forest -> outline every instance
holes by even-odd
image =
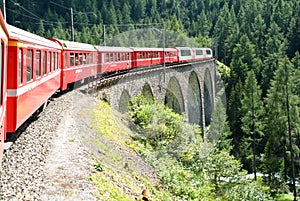
[[[73,23],[75,41],[101,45],[111,38],[126,31],[147,28],[163,29],[181,34],[195,41],[197,45],[211,47],[217,60],[228,66],[229,70],[221,72],[221,76],[225,83],[227,100],[225,124],[222,131],[224,142],[228,143],[224,148],[242,164],[243,168],[254,175],[256,181],[258,172],[267,175],[264,182],[275,192],[282,192],[286,184],[290,185],[289,191],[296,193],[295,181],[299,179],[300,165],[300,119],[299,115],[300,99],[300,85],[298,79],[300,75],[300,0],[294,0],[160,0],[83,0],[72,0],[68,1],[58,0],[43,1],[37,0],[6,0],[6,14],[8,23],[45,37],[53,37],[72,40],[72,19]],[[140,45],[133,42],[129,45]],[[72,7],[73,17],[70,12]]]

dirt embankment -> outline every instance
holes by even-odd
[[[144,161],[140,156],[129,147],[132,142],[132,133],[127,127],[127,121],[123,116],[116,112],[111,110],[108,105],[78,91],[74,91],[69,102],[69,110],[64,111],[64,116],[54,135],[52,148],[47,157],[43,168],[46,173],[44,180],[44,190],[42,194],[41,200],[128,200],[141,200],[141,193],[143,189],[147,189],[150,195],[156,192],[156,187],[159,183],[157,176],[151,166]]]

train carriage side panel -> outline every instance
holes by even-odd
[[[8,40],[8,33],[4,19],[1,12],[0,13],[0,46],[1,44],[0,51],[0,102],[0,171],[1,169],[1,163],[3,155],[4,146],[4,142],[6,138],[6,125],[7,119],[6,121],[7,105],[7,58],[8,46],[7,48]]]
[[[38,36],[10,25],[8,25],[9,35],[8,50],[9,58],[7,68],[8,66],[8,79],[7,92],[8,96],[7,103],[7,132],[14,132],[40,107],[56,92],[60,85],[60,56],[59,56],[61,49],[57,44],[44,38]]]
[[[130,48],[120,47],[110,47],[104,46],[106,47],[100,46],[96,46],[100,59],[100,70],[98,70],[100,74],[102,74],[116,72],[131,69],[132,67],[132,52],[133,52]]]

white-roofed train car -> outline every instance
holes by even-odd
[[[56,39],[50,38],[49,40],[55,41],[60,45],[62,49],[61,54],[62,59],[61,60],[61,84],[60,89],[65,91],[68,87],[72,88],[75,82],[83,80],[90,77],[97,77],[97,66],[98,62],[97,55],[97,51],[94,46],[89,44],[70,41]]]
[[[97,46],[99,66],[98,64],[98,74],[102,74],[127,70],[131,68],[132,68],[132,54],[133,50],[129,48],[121,47],[119,47]]]
[[[56,43],[39,36],[13,26],[7,25],[9,34],[8,51],[8,63],[7,70],[8,68],[7,96],[8,94],[7,105],[8,110],[7,117],[7,128],[8,132],[13,132],[21,125],[56,92],[60,85],[60,57],[61,47]]]

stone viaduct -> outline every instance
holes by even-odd
[[[111,107],[118,110],[123,113],[127,112],[127,108],[130,98],[135,95],[142,94],[147,97],[162,101],[176,112],[185,114],[188,121],[199,125],[203,128],[210,123],[211,115],[214,108],[214,103],[216,91],[215,82],[216,78],[216,67],[215,60],[210,60],[190,64],[167,66],[165,67],[161,66],[154,70],[148,71],[145,73],[132,73],[132,75],[121,78],[108,86],[102,87],[98,94],[99,98],[104,99],[110,103]]]

